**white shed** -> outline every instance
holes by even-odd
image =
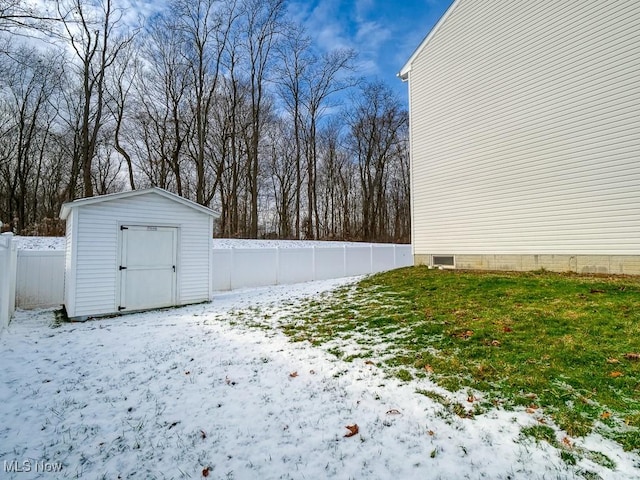
[[[143,190],[137,190],[76,200],[62,205],[60,218],[66,220],[66,249],[64,303],[68,317],[77,319],[210,301],[212,290],[212,236],[214,211],[157,187]]]

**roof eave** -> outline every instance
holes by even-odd
[[[63,220],[66,220],[72,209],[104,201],[119,199],[151,193],[155,193],[192,208],[214,217],[218,217],[221,215],[218,212],[172,193],[158,187],[151,187],[151,188],[139,190],[134,190],[105,195],[101,196],[78,199],[71,202],[67,202],[62,205],[59,217]]]
[[[423,40],[415,50],[408,60],[397,75],[402,81],[407,81],[414,61],[421,53],[438,31],[441,26],[455,9],[461,0],[454,0],[453,2]]]

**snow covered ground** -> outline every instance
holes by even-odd
[[[213,248],[273,248],[277,247],[282,248],[294,248],[315,246],[318,247],[332,247],[348,245],[362,245],[354,242],[323,241],[301,240],[262,240],[240,239],[229,239],[213,238]],[[18,249],[27,250],[64,250],[65,246],[65,237],[60,237],[14,236]]]
[[[418,388],[438,388],[423,379],[405,383],[388,378],[365,358],[347,363],[308,343],[291,343],[276,329],[252,327],[252,316],[271,317],[274,323],[301,299],[314,297],[354,279],[345,279],[247,290],[218,294],[212,303],[78,323],[56,324],[52,310],[19,311],[0,339],[0,459],[3,478],[95,478],[336,479],[489,478],[493,479],[584,478],[589,471],[594,479],[640,478],[636,457],[597,435],[576,443],[605,454],[618,465],[615,472],[584,459],[572,467],[561,460],[558,451],[546,444],[519,437],[521,426],[537,424],[531,414],[498,410],[470,419],[459,418],[425,396],[415,393]],[[357,424],[360,432],[347,438],[347,427]],[[6,473],[7,468],[31,469],[30,473]]]

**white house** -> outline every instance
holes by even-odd
[[[414,262],[464,268],[523,270],[544,268],[558,271],[640,273],[640,2],[601,0],[455,0],[398,74],[409,86]]]
[[[214,211],[159,188],[154,188],[131,191],[76,200],[62,206],[60,217],[66,220],[66,250],[64,304],[69,318],[83,318],[209,301],[212,294],[212,236]]]

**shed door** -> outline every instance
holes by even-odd
[[[120,278],[120,303],[119,310],[136,310],[172,306],[176,304],[177,228],[148,226],[122,226],[120,239],[121,264],[119,268]]]

